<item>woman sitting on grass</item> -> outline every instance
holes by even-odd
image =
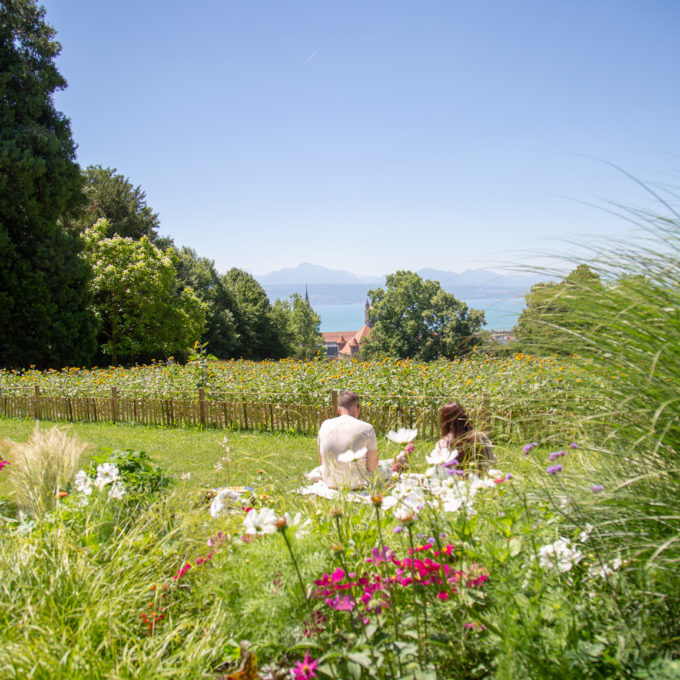
[[[458,453],[457,458],[461,468],[470,468],[475,467],[479,470],[485,470],[496,461],[491,442],[486,434],[473,428],[463,407],[455,402],[448,402],[440,408],[439,417],[441,436],[437,446],[452,451],[456,449]]]

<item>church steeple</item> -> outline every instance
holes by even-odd
[[[307,283],[305,286],[305,296],[304,300],[307,305],[310,306],[310,303],[308,294]]]

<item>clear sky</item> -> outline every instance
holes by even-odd
[[[454,270],[535,261],[538,251],[570,251],[561,240],[622,237],[630,226],[587,204],[615,201],[641,206],[648,200],[643,191],[606,163],[616,164],[645,182],[677,186],[680,155],[680,2],[676,0],[388,0],[115,0],[48,0],[43,3],[63,48],[57,64],[70,86],[55,96],[57,107],[71,119],[80,165],[112,166],[146,191],[148,204],[161,215],[161,232],[213,259],[221,272],[236,265],[257,275],[305,261],[366,275],[427,267]]]

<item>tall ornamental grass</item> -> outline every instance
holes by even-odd
[[[6,439],[0,441],[0,454],[7,457],[9,463],[8,476],[12,498],[21,511],[36,515],[54,509],[60,491],[64,490],[72,481],[80,464],[81,457],[91,448],[89,444],[70,434],[65,428],[55,427],[44,429],[37,425],[27,442],[16,442]]]

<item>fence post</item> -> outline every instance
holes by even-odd
[[[331,392],[331,418],[337,416],[339,390],[333,389]]]
[[[118,402],[117,387],[113,386],[111,387],[112,397],[112,417],[113,423],[118,423]]]
[[[205,427],[206,423],[205,398],[204,388],[199,386],[199,418],[201,426]]]
[[[41,393],[40,387],[37,383],[35,386],[35,391],[34,414],[34,419],[39,421],[40,417]]]

